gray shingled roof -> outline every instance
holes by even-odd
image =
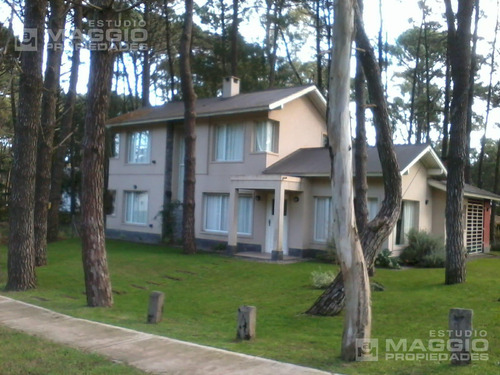
[[[196,101],[196,109],[197,117],[206,117],[218,115],[266,111],[277,109],[281,105],[298,97],[305,95],[309,95],[318,109],[326,113],[326,102],[314,85],[296,87],[276,89],[272,89],[246,94],[241,94],[225,98],[220,97],[212,98],[200,99]],[[107,123],[108,126],[114,126],[137,125],[146,123],[150,124],[183,119],[184,115],[184,106],[183,102],[169,102],[162,106],[146,108],[142,108],[111,119]]]
[[[330,160],[328,148],[304,148],[298,150],[267,168],[263,173],[268,174],[274,174],[294,176],[298,177],[315,176],[330,176]],[[395,151],[401,173],[416,160],[415,159],[425,151],[430,146],[423,144],[419,145],[395,145]],[[382,171],[376,147],[368,147],[367,152],[367,175],[380,175]]]
[[[471,198],[486,198],[500,202],[500,195],[495,194],[491,192],[474,186],[469,184],[464,184],[464,196]],[[431,186],[435,187],[440,190],[446,191],[446,181],[430,180],[429,183]]]

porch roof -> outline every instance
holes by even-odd
[[[324,115],[326,114],[326,101],[317,88],[313,85],[305,86],[265,90],[251,93],[241,94],[224,98],[218,97],[198,99],[196,102],[196,114],[198,118],[256,112],[267,111],[278,109],[291,101],[304,96],[309,97],[312,102],[319,111]],[[184,103],[180,101],[166,103],[162,106],[143,108],[118,116],[107,121],[107,127],[128,126],[134,126],[155,124],[181,120],[184,118]]]
[[[268,174],[276,174],[303,177],[326,177],[330,176],[330,160],[328,147],[320,148],[304,148],[298,150],[267,168],[263,173]],[[446,169],[430,146],[422,144],[420,145],[396,145],[395,148],[396,157],[402,174],[406,172],[410,167],[420,160],[425,165],[437,175],[446,175]],[[367,152],[367,174],[370,176],[382,176],[382,170],[376,147],[368,147]]]
[[[500,202],[500,195],[495,194],[486,190],[479,188],[469,184],[465,184],[464,189],[464,193],[465,197],[470,198],[475,198],[488,200],[492,200]],[[429,185],[442,191],[446,191],[446,181],[428,180]]]

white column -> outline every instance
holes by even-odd
[[[275,200],[274,204],[275,216],[275,229],[274,244],[272,254],[272,260],[279,260],[283,259],[283,243],[284,211],[285,193],[284,186],[280,180],[279,185],[275,190]]]

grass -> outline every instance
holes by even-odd
[[[127,366],[111,362],[98,355],[83,353],[76,350],[59,345],[0,326],[0,373],[12,375],[44,375],[49,374],[53,375],[57,374],[66,375],[79,375],[83,374],[90,375],[139,375],[145,373]]]
[[[447,330],[448,309],[455,307],[474,308],[474,328],[487,331],[489,343],[489,360],[458,368],[450,366],[448,362],[426,361],[410,362],[381,360],[377,362],[343,363],[339,358],[343,316],[329,318],[308,316],[303,314],[321,292],[311,287],[311,272],[320,269],[327,270],[328,265],[310,262],[285,265],[256,263],[210,254],[201,253],[194,256],[185,256],[177,249],[115,241],[108,241],[108,256],[115,299],[114,308],[86,308],[79,242],[75,240],[66,240],[51,245],[49,252],[49,266],[37,270],[38,278],[38,290],[2,294],[71,315],[221,348],[348,374],[496,374],[500,372],[500,354],[498,348],[500,343],[498,273],[500,257],[478,259],[468,263],[468,280],[465,285],[443,286],[444,269],[378,270],[375,280],[385,285],[386,291],[373,293],[373,327],[372,336],[382,343],[386,338],[428,341],[430,330]],[[251,342],[235,342],[237,307],[244,304],[257,306],[257,339]],[[154,290],[164,291],[166,303],[163,322],[156,325],[145,324],[149,294]],[[0,260],[0,284],[5,282],[5,251]],[[381,345],[379,356],[384,359],[385,347]]]

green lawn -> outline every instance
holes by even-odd
[[[114,308],[106,309],[85,307],[85,300],[79,241],[67,240],[50,245],[48,266],[38,270],[39,289],[33,291],[2,294],[67,314],[226,349],[348,374],[500,374],[500,309],[498,281],[500,258],[478,259],[468,263],[468,281],[465,285],[443,286],[444,269],[378,270],[375,280],[386,286],[386,291],[373,293],[373,336],[383,343],[385,339],[429,340],[429,330],[447,330],[448,309],[455,307],[474,308],[474,328],[487,331],[489,343],[489,360],[460,368],[451,367],[448,362],[424,361],[384,361],[385,345],[381,345],[380,362],[343,363],[339,359],[343,317],[328,318],[307,316],[303,313],[321,292],[311,288],[310,273],[320,268],[327,270],[330,266],[323,263],[309,262],[286,265],[256,263],[210,254],[201,253],[194,256],[185,256],[177,249],[115,241],[108,241],[108,254],[115,300]],[[257,306],[257,340],[250,342],[235,342],[237,307],[244,304]],[[166,298],[164,320],[158,325],[145,324],[149,293],[154,290],[164,291]],[[0,282],[5,284],[5,251],[2,250]]]
[[[139,375],[145,373],[127,366],[111,362],[97,355],[83,353],[76,350],[62,346],[31,336],[14,331],[0,326],[0,373],[6,375],[45,375],[49,374],[54,375],[58,374],[63,375],[109,375],[113,374],[120,375]]]

